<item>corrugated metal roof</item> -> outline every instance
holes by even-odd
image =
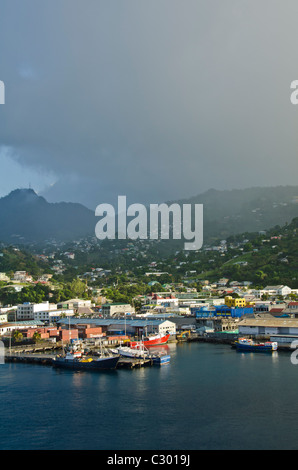
[[[25,321],[9,322],[4,323],[0,323],[0,327],[16,326],[20,325],[18,326],[44,326],[44,324],[42,321],[38,320],[34,321],[35,320],[29,320]]]
[[[153,325],[159,325],[169,320],[160,319],[160,320],[136,319],[133,320],[129,319],[126,320],[122,319],[118,319],[71,319],[70,320],[66,319],[62,319],[58,321],[58,323],[65,324],[73,324],[71,325],[78,324],[95,324],[103,326],[108,326],[112,324],[123,325],[130,325],[138,327],[141,327]]]
[[[289,327],[298,328],[298,319],[284,318],[246,318],[248,319],[244,319],[239,322],[239,326],[253,326],[280,327]]]

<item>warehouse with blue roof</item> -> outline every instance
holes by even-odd
[[[249,314],[253,314],[253,307],[230,307],[226,305],[221,305],[213,308],[212,310],[207,307],[191,307],[191,313],[197,318],[212,318],[216,317],[225,318],[240,318],[245,315]]]

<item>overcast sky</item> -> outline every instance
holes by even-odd
[[[114,202],[117,195],[126,195],[131,202],[160,202],[196,195],[210,188],[221,189],[297,184],[298,163],[298,108],[290,103],[290,83],[298,77],[298,0],[138,0],[0,0],[0,79],[5,83],[6,103],[0,107],[0,197],[17,187],[32,187],[50,201],[74,201],[82,203],[93,209],[102,202]]]

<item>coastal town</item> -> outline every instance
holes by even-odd
[[[53,450],[98,452],[99,464],[147,469],[160,464],[197,468],[205,450],[298,450],[298,409],[296,396],[298,363],[298,228],[297,139],[298,77],[293,67],[297,38],[298,2],[216,1],[150,1],[2,0],[0,12],[0,390],[1,403],[0,450]]]
[[[104,297],[102,304],[95,304],[92,300],[76,298],[54,303],[48,301],[39,303],[25,302],[21,304],[0,307],[0,336],[8,351],[13,346],[14,350],[56,349],[62,344],[66,345],[79,340],[91,345],[100,339],[106,347],[118,346],[135,338],[141,338],[150,333],[164,335],[169,334],[169,342],[190,340],[232,343],[235,338],[245,335],[256,338],[264,338],[277,341],[282,348],[290,348],[293,341],[298,339],[298,300],[298,290],[283,285],[271,286],[258,290],[234,282],[230,283],[228,279],[221,279],[215,284],[209,285],[208,281],[204,281],[201,293],[189,288],[184,292],[171,291],[165,292],[155,292],[147,295],[139,296],[135,299],[139,307],[135,308],[133,304],[108,302]]]
[[[148,335],[168,335],[167,342],[194,341],[215,342],[231,344],[243,336],[260,340],[277,341],[280,349],[290,350],[293,342],[298,339],[298,291],[296,262],[297,250],[296,236],[298,221],[297,217],[289,225],[255,233],[247,233],[216,240],[211,244],[206,243],[201,250],[189,252],[172,247],[169,253],[164,252],[160,241],[143,240],[107,241],[99,245],[92,239],[84,239],[66,243],[49,242],[42,246],[0,245],[0,337],[6,352],[47,351],[55,353],[77,341],[94,350],[100,345],[110,348],[127,345]]]

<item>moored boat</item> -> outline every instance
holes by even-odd
[[[120,354],[120,356],[130,358],[142,358],[150,356],[148,351],[145,347],[137,348],[133,348],[126,346],[119,346],[121,347],[111,350],[113,354]]]
[[[161,365],[159,366],[170,363],[170,355],[166,354],[157,354],[152,356],[152,360],[154,365]]]
[[[153,365],[162,365],[170,363],[170,355],[163,353],[152,353],[144,347],[141,349],[136,349],[124,346],[114,349],[109,350],[114,354],[120,354],[121,357],[127,358],[146,359],[151,360]]]
[[[116,369],[121,355],[103,355],[97,358],[91,358],[77,357],[74,353],[69,352],[64,356],[58,356],[52,360],[52,365],[55,367],[65,368],[75,370],[109,370]]]
[[[245,338],[240,338],[235,342],[235,346],[237,351],[242,351],[263,352],[272,352],[277,350],[278,348],[278,343],[269,341],[265,342],[256,342],[251,339]]]
[[[150,335],[146,337],[141,341],[131,341],[130,343],[130,347],[132,348],[136,348],[138,349],[142,347],[142,344],[146,347],[156,346],[165,344],[169,341],[170,334],[162,335],[164,334],[156,334],[154,335]]]

